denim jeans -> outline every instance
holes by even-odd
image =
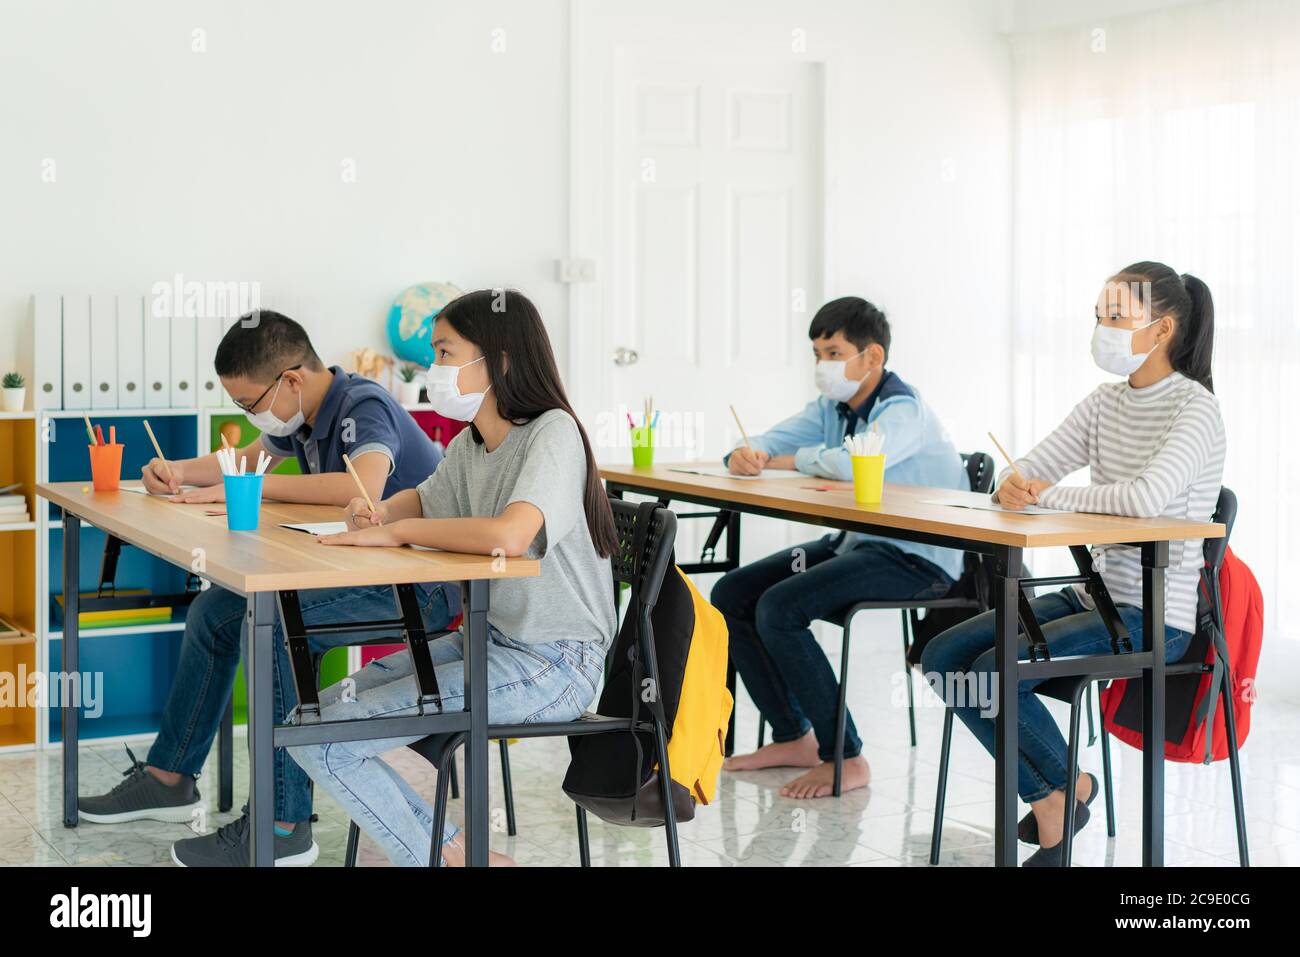
[[[298,746],[289,749],[294,760],[345,809],[351,819],[377,842],[394,865],[425,867],[428,863],[432,837],[433,809],[380,755],[418,740],[419,736]],[[493,723],[529,723],[576,720],[594,700],[604,665],[604,650],[594,642],[562,640],[544,644],[526,644],[512,640],[490,626],[487,654],[488,719]],[[409,654],[403,651],[372,662],[353,676],[352,695],[344,701],[342,682],[321,692],[322,721],[332,721],[416,714],[417,693]],[[429,643],[444,711],[455,711],[464,707],[464,634],[457,632]],[[451,840],[460,829],[449,823],[444,827],[444,840]]]
[[[247,598],[214,586],[200,594],[189,608],[177,669],[162,716],[160,730],[150,750],[146,763],[163,770],[189,774],[201,772],[231,694],[246,635]],[[346,620],[391,619],[399,614],[391,586],[309,590],[298,593],[303,618],[307,625]],[[312,801],[308,777],[281,750],[276,748],[274,758],[276,821],[299,822],[311,817]],[[425,627],[431,631],[444,631],[459,611],[459,587],[433,584],[415,586]],[[274,719],[277,724],[298,704],[281,624],[275,623]],[[385,634],[312,635],[308,645],[316,652]],[[449,594],[454,607],[448,607]]]
[[[994,611],[990,611],[959,624],[933,639],[922,652],[922,667],[932,686],[990,753],[995,754],[995,729],[996,681]],[[1026,803],[1043,799],[1056,790],[1064,790],[1068,780],[1068,744],[1050,713],[1033,689],[1045,679],[1021,680],[1018,695],[1018,792]],[[1072,587],[1031,600],[1031,606],[1053,658],[1110,653],[1112,640],[1098,612],[1086,609]],[[1134,649],[1146,651],[1149,647],[1142,629],[1142,609],[1131,605],[1118,605],[1118,611],[1130,633]],[[1165,626],[1165,656],[1168,663],[1180,660],[1191,642],[1189,633]],[[947,700],[972,684],[956,676],[975,676],[974,686],[992,691],[987,710],[968,700]],[[1028,660],[1028,642],[1022,632],[1019,638],[1019,660]]]
[[[866,541],[838,556],[826,538],[785,550],[726,574],[713,588],[710,601],[724,614],[729,628],[730,654],[749,694],[772,729],[774,742],[795,741],[813,728],[822,761],[833,761],[839,687],[832,667],[808,626],[815,620],[827,618],[858,601],[939,598],[953,586],[952,580],[936,565],[884,541]],[[844,755],[851,758],[861,752],[861,743],[850,714],[846,721]]]

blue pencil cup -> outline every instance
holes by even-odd
[[[223,475],[226,503],[226,513],[228,529],[232,531],[249,531],[258,529],[262,494],[263,476],[249,474],[241,476],[235,475]]]

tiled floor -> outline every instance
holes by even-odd
[[[899,685],[896,625],[885,619],[855,642],[851,701],[873,771],[872,787],[840,798],[801,802],[776,797],[776,787],[795,773],[785,770],[723,775],[717,800],[680,828],[685,864],[713,866],[925,866],[928,858],[942,713],[930,692],[918,687],[918,747],[908,745],[906,708],[890,704]],[[155,823],[63,828],[59,808],[61,756],[54,752],[0,755],[0,864],[168,865],[170,843],[193,833],[184,825]],[[1248,828],[1254,864],[1300,866],[1300,705],[1261,695],[1243,757]],[[510,748],[520,835],[508,838],[499,802],[499,769],[493,748],[493,848],[513,856],[522,865],[576,865],[577,858],[573,808],[559,788],[569,758],[564,740],[521,742]],[[1237,852],[1226,761],[1210,767],[1167,764],[1167,864],[1234,866]],[[984,866],[992,863],[992,761],[958,725],[954,743],[942,855],[943,864]],[[1113,741],[1118,837],[1107,840],[1101,803],[1094,805],[1094,819],[1076,840],[1075,861],[1080,866],[1134,865],[1140,862],[1141,754]],[[666,864],[662,829],[616,828],[591,820],[592,855],[595,866]],[[99,793],[111,787],[129,763],[123,746],[92,745],[81,749],[81,793]],[[337,804],[322,798],[314,836],[322,849],[318,867],[342,863],[348,823]],[[433,771],[404,749],[391,758],[423,793],[433,793]],[[743,749],[754,743],[757,715],[742,691],[738,737]],[[246,793],[246,754],[236,748],[236,796]],[[206,799],[215,799],[215,761],[210,760],[199,785]],[[361,863],[387,864],[375,846],[362,838]],[[1084,768],[1100,772],[1100,752],[1093,747],[1084,755]],[[215,815],[205,826],[223,823],[234,815]],[[139,756],[147,752],[147,740],[132,746]],[[462,802],[455,801],[451,813],[459,821]]]

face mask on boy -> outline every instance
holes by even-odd
[[[844,402],[853,397],[861,386],[863,380],[853,380],[846,377],[845,372],[848,360],[819,360],[816,365],[814,378],[816,386],[823,395],[835,402]],[[851,358],[857,358],[865,353],[866,349]]]
[[[1105,325],[1097,321],[1092,337],[1091,350],[1095,362],[1102,370],[1118,376],[1126,377],[1131,375],[1143,365],[1150,353],[1146,352],[1137,354],[1133,354],[1133,340],[1135,333],[1156,323],[1154,321],[1136,329],[1127,329]]]
[[[280,387],[284,380],[282,376],[276,386],[275,392],[267,409],[260,413],[245,412],[246,417],[251,424],[262,432],[277,437],[283,437],[291,435],[301,427],[305,420],[302,404],[302,396],[299,392],[299,411],[287,421],[279,419],[272,410]]]

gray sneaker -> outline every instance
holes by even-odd
[[[81,820],[101,824],[120,823],[144,819],[174,823],[187,823],[192,819],[193,811],[202,805],[194,776],[182,775],[180,782],[173,786],[165,785],[146,769],[127,746],[127,752],[133,764],[124,774],[125,779],[105,795],[78,798],[78,809]]]
[[[246,812],[241,817],[209,834],[175,842],[171,849],[172,859],[179,867],[247,867],[250,861],[249,846],[249,819]],[[274,839],[275,866],[309,866],[317,859],[320,850],[312,837],[310,820],[298,824],[291,835],[285,836],[276,835]]]

